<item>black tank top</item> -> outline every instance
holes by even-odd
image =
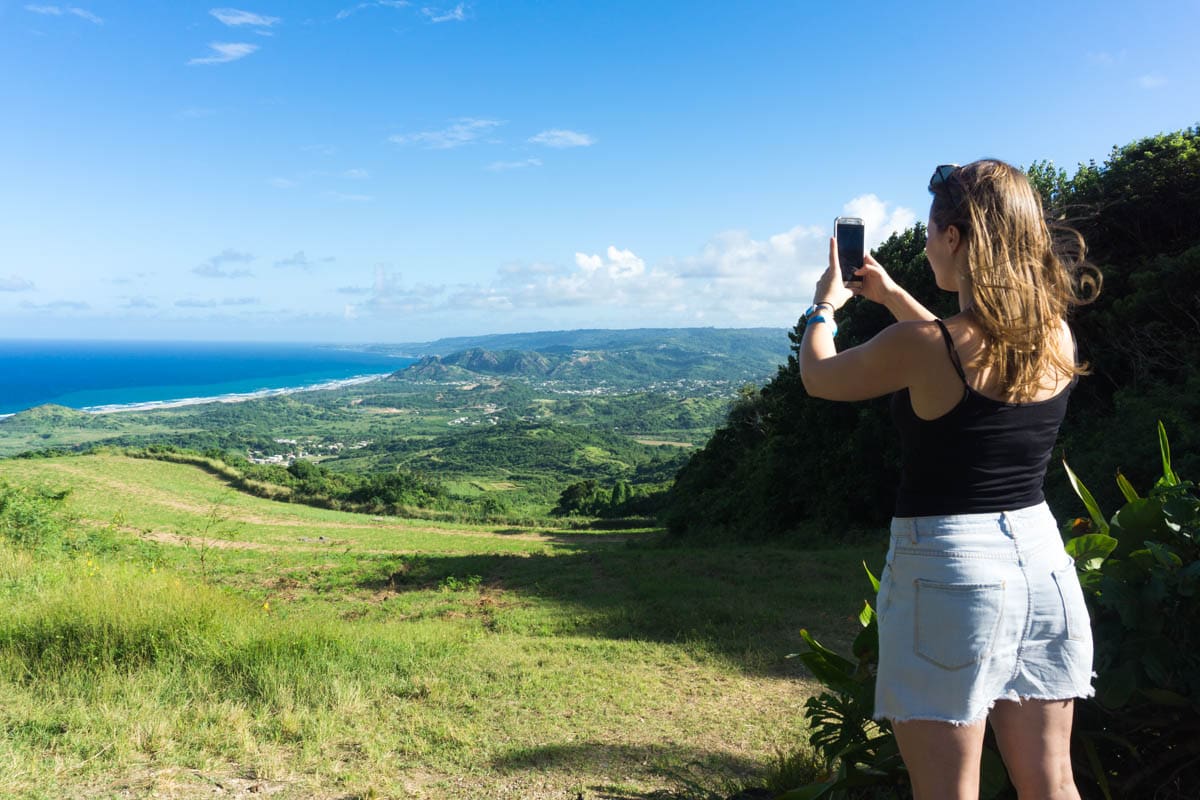
[[[954,367],[964,386],[964,396],[952,410],[933,420],[924,420],[914,413],[908,388],[892,394],[891,410],[900,435],[902,454],[902,475],[895,508],[897,517],[928,516],[1013,510],[1038,504],[1044,499],[1043,484],[1051,455],[1075,380],[1055,396],[1043,401],[1010,403],[988,398],[969,386],[951,336],[941,319],[937,321]]]

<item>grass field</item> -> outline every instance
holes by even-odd
[[[660,531],[585,532],[492,528],[378,518],[283,504],[231,492],[214,477],[190,466],[113,455],[0,461],[0,481],[72,489],[65,502],[78,552],[0,548],[0,715],[6,735],[0,744],[3,797],[270,797],[590,798],[699,797],[750,781],[803,742],[802,704],[814,687],[787,653],[801,649],[800,626],[835,644],[849,632],[867,586],[858,562],[878,563],[885,546],[814,551],[761,547],[689,547],[664,544]]]

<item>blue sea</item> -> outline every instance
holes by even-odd
[[[10,414],[49,402],[78,409],[108,411],[210,399],[234,399],[278,393],[371,376],[381,376],[410,365],[415,359],[392,356],[341,345],[234,343],[72,341],[0,341],[0,414]]]

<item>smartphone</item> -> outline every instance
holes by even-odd
[[[864,265],[864,238],[865,228],[861,218],[847,217],[837,217],[835,221],[835,235],[842,278],[844,283],[861,283],[861,277],[854,275],[855,271]]]

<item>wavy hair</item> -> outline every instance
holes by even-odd
[[[1073,307],[1093,301],[1100,290],[1101,274],[1086,261],[1086,246],[1080,233],[1068,227],[1048,225],[1039,195],[1023,172],[1005,162],[985,159],[958,168],[934,188],[930,217],[940,230],[956,226],[967,246],[967,268],[959,278],[966,281],[970,299],[969,310],[981,326],[988,345],[983,352],[983,369],[996,371],[1005,397],[1016,402],[1030,401],[1052,374],[1051,387],[1059,376],[1086,375],[1089,369],[1052,346],[1060,330],[1060,322]]]

